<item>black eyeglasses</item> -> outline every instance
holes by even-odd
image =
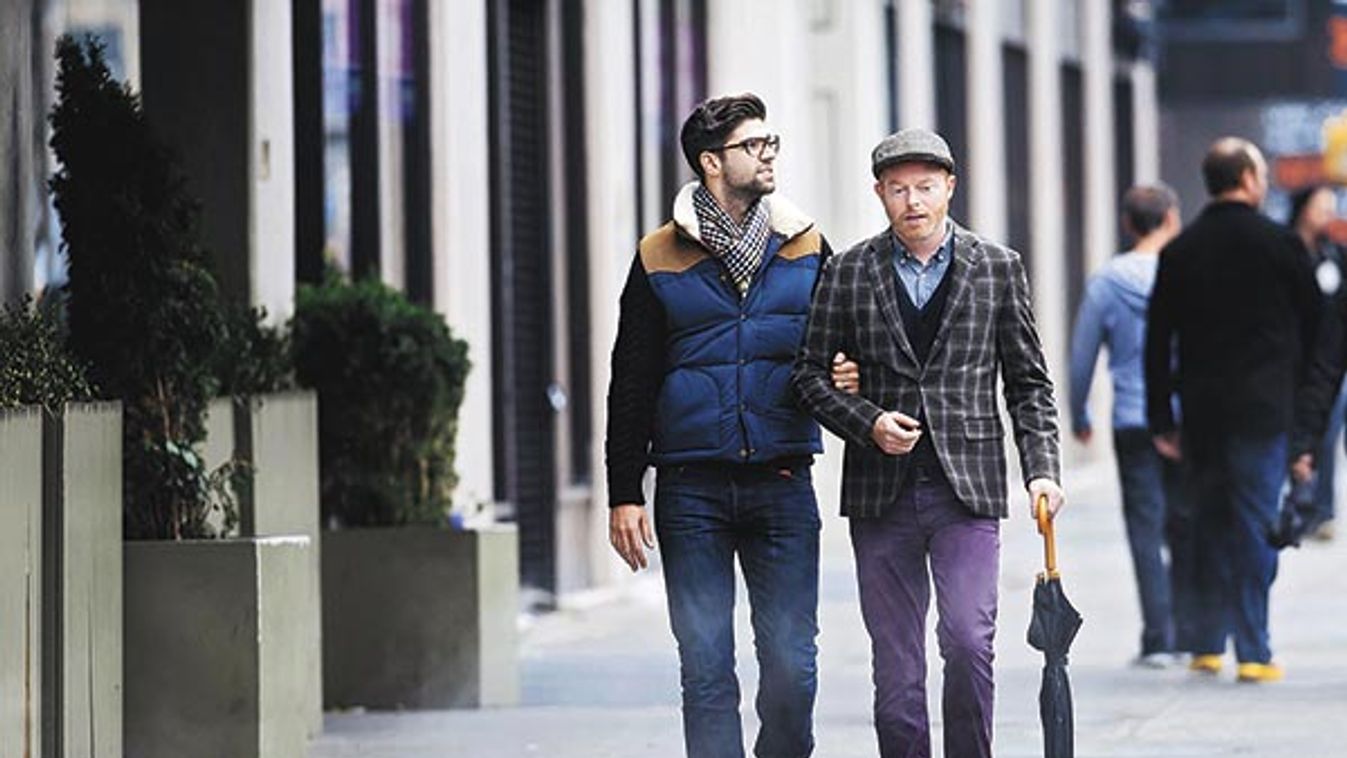
[[[747,155],[760,159],[766,149],[770,147],[774,155],[779,152],[781,137],[777,135],[767,135],[759,137],[750,137],[735,143],[726,144],[716,148],[712,148],[712,151],[719,152],[741,147]]]

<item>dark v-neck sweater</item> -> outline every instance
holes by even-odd
[[[953,264],[946,271],[941,281],[925,305],[919,309],[914,303],[900,277],[891,269],[894,279],[899,309],[905,333],[919,362],[924,366],[928,359],[947,302]],[[926,426],[925,409],[921,408],[918,417],[924,432],[916,447],[910,452],[910,468],[921,466],[933,473],[940,470],[930,431]]]

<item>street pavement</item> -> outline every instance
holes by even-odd
[[[1257,685],[1235,683],[1230,656],[1221,675],[1212,678],[1181,669],[1145,670],[1129,666],[1139,640],[1139,612],[1111,460],[1102,460],[1066,473],[1070,505],[1058,522],[1059,557],[1065,590],[1086,619],[1070,658],[1079,757],[1185,757],[1328,758],[1347,755],[1347,537],[1284,552],[1272,602],[1272,642],[1277,660],[1287,668],[1285,682]],[[658,574],[650,571],[610,593],[587,596],[552,613],[521,622],[522,705],[514,708],[443,712],[327,714],[324,734],[313,743],[309,758],[530,758],[682,758],[677,661]],[[816,481],[825,515],[821,585],[816,757],[823,758],[877,756],[872,729],[868,642],[860,618],[845,522],[836,515],[836,469],[823,464]],[[1041,544],[1021,498],[1003,527],[994,754],[1004,758],[1043,756],[1036,704],[1042,657],[1024,643],[1035,573],[1041,565]],[[745,608],[738,619],[746,744],[750,746],[757,729],[752,706],[757,681]],[[930,702],[935,755],[940,756],[939,667],[931,634]]]

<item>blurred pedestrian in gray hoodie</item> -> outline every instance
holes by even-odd
[[[1177,197],[1168,186],[1135,186],[1124,195],[1122,213],[1125,230],[1136,239],[1135,247],[1111,259],[1091,279],[1077,316],[1072,344],[1070,390],[1073,434],[1087,445],[1094,435],[1087,402],[1099,350],[1106,345],[1113,386],[1112,428],[1115,455],[1122,489],[1124,519],[1139,593],[1143,622],[1140,650],[1135,664],[1159,669],[1177,661],[1174,653],[1191,649],[1184,623],[1192,600],[1191,551],[1184,548],[1192,521],[1181,505],[1179,464],[1157,454],[1147,424],[1144,378],[1144,349],[1147,311],[1161,250],[1181,229]],[[1169,547],[1170,562],[1167,566],[1164,548]]]

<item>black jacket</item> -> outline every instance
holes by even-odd
[[[1347,282],[1339,279],[1337,291],[1325,295],[1321,302],[1324,307],[1314,355],[1306,380],[1297,396],[1295,428],[1291,440],[1291,453],[1293,458],[1302,453],[1318,453],[1321,440],[1326,430],[1328,416],[1337,397],[1347,363]],[[1343,252],[1330,244],[1311,258],[1312,266],[1324,261],[1337,264],[1340,275],[1346,270]]]
[[[1147,411],[1152,432],[1161,433],[1176,428],[1170,400],[1176,390],[1180,400],[1183,429],[1186,435],[1290,433],[1297,386],[1304,376],[1318,324],[1321,297],[1300,239],[1243,202],[1214,202],[1162,251],[1149,311],[1146,344]],[[1177,343],[1176,366],[1172,346]]]

